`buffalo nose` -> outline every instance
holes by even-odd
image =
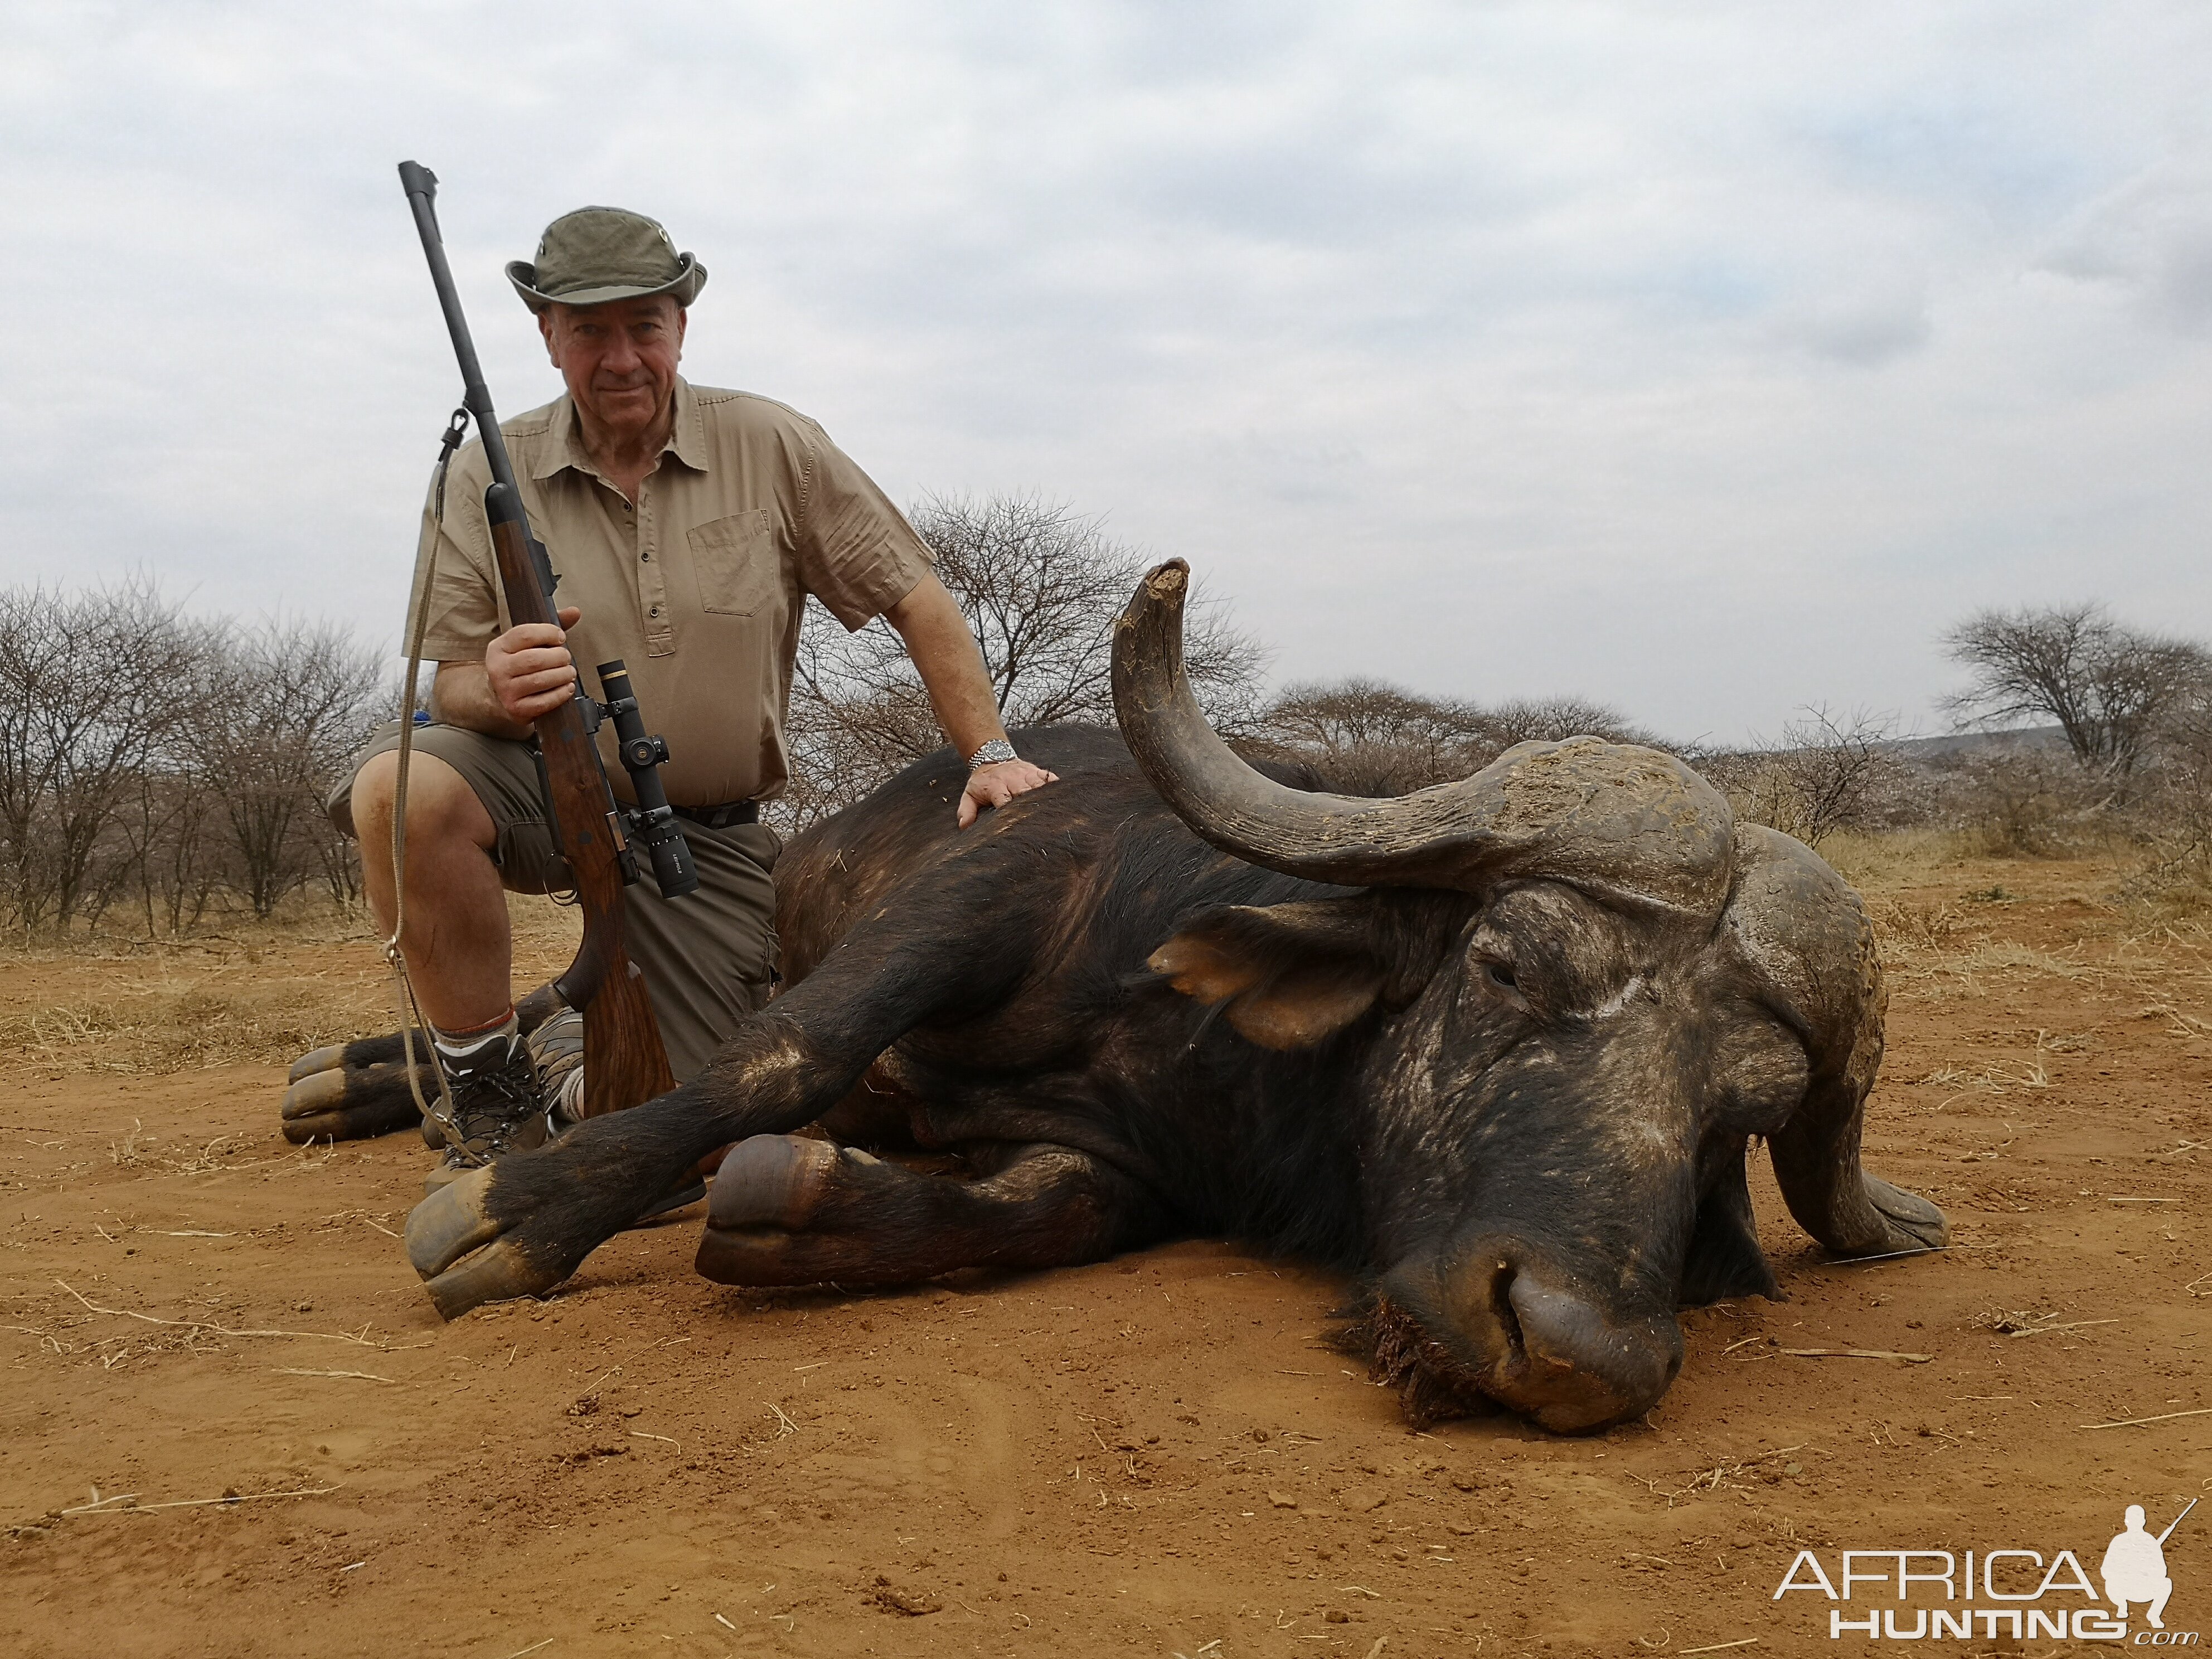
[[[1445,1279],[1446,1313],[1456,1337],[1479,1358],[1478,1386],[1490,1397],[1556,1432],[1589,1432],[1636,1417],[1658,1402],[1681,1364],[1681,1338],[1673,1311],[1612,1306],[1561,1267],[1509,1249],[1480,1253]]]

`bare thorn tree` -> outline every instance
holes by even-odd
[[[202,644],[149,578],[136,575],[115,586],[71,594],[36,587],[0,591],[0,880],[15,925],[27,935],[66,928],[80,915],[97,915],[129,879],[131,849],[116,826],[148,768],[159,765],[188,714]]]
[[[1358,794],[1393,795],[1407,793],[1476,770],[1493,750],[1491,730],[1481,710],[1459,702],[1427,698],[1377,680],[1357,678],[1334,683],[1303,683],[1289,686],[1263,711],[1258,733],[1268,748],[1311,763],[1338,790]]]
[[[1819,704],[1804,709],[1802,718],[1785,725],[1779,744],[1758,744],[1752,750],[1700,756],[1698,768],[1728,795],[1740,818],[1775,828],[1814,848],[1838,830],[1869,827],[1881,797],[1898,786],[1906,769],[1894,750],[1895,718],[1858,711],[1842,716]]]
[[[172,689],[180,715],[164,741],[152,749],[137,769],[129,799],[118,815],[118,830],[127,848],[129,866],[136,878],[147,936],[179,933],[200,923],[233,873],[222,833],[222,803],[205,763],[208,713],[225,693],[231,674],[226,647],[235,630],[227,620],[195,627],[196,648]]]
[[[148,933],[184,932],[233,899],[264,918],[302,884],[320,876],[342,902],[353,891],[351,856],[319,809],[322,794],[385,702],[377,657],[337,626],[277,619],[253,627],[187,617],[147,577],[135,576],[116,586],[68,592],[33,586],[0,591],[0,908],[24,938],[65,935],[75,924],[96,923],[114,902],[135,891]]]
[[[1573,696],[1511,700],[1485,709],[1483,716],[1499,751],[1524,741],[1561,741],[1571,736],[1589,735],[1613,742],[1651,744],[1657,741],[1652,734],[1612,708]]]
[[[2194,884],[2200,896],[2212,884],[2212,683],[2179,702],[2162,722],[2151,780],[2137,805],[2154,857],[2150,866],[2136,878],[2136,885],[2155,890],[2184,879]]]
[[[2131,629],[2113,622],[2100,605],[2084,603],[2063,606],[1982,611],[1946,632],[1942,640],[1948,655],[1971,671],[1972,683],[1948,702],[1962,723],[1989,726],[2008,720],[2046,720],[2058,724],[2079,763],[2124,782],[2136,771],[2163,718],[2212,680],[2212,657],[2194,643]]]
[[[228,639],[217,693],[200,713],[202,768],[220,801],[236,867],[235,882],[257,917],[265,918],[293,891],[320,875],[342,902],[350,896],[344,845],[319,810],[320,795],[363,735],[386,695],[380,655],[335,623],[272,617]]]
[[[1010,728],[1077,720],[1111,725],[1110,627],[1150,562],[1106,536],[1097,520],[1032,496],[927,497],[911,510],[912,522],[934,554],[937,573],[976,635],[1002,720]],[[800,826],[858,799],[900,767],[939,749],[944,742],[925,691],[896,632],[880,619],[848,635],[819,606],[810,606],[802,624],[788,723],[793,776],[784,814]],[[1194,606],[1186,649],[1193,684],[1213,720],[1233,732],[1250,724],[1264,653],[1204,602]]]

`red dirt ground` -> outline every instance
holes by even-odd
[[[1957,1248],[1932,1260],[1832,1265],[1794,1229],[1760,1166],[1753,1188],[1786,1297],[1691,1313],[1682,1376],[1648,1419],[1593,1439],[1555,1440],[1506,1419],[1407,1432],[1390,1397],[1319,1341],[1341,1284],[1218,1243],[1191,1243],[1074,1271],[871,1297],[739,1294],[691,1275],[696,1214],[611,1243],[556,1297],[438,1322],[396,1243],[427,1157],[410,1136],[297,1153],[275,1133],[283,1059],[318,1041],[390,1026],[385,988],[365,939],[286,934],[173,949],[0,960],[0,1348],[9,1370],[0,1457],[0,1644],[13,1655],[1072,1655],[1248,1656],[1899,1651],[1854,1633],[1838,1650],[1818,1594],[1771,1596],[1799,1550],[1911,1548],[2073,1550],[2091,1571],[2130,1501],[2158,1528],[2212,1484],[2212,1399],[2202,1369],[2212,1271],[2202,1218],[2212,1034],[2205,932],[2117,908],[2108,867],[1886,859],[1867,871],[1893,964],[1891,1046],[1868,1136],[1869,1166],[1946,1206]],[[2168,1542],[2172,1630],[2212,1628],[2212,1504]],[[2091,1651],[2001,1634],[1946,1651]],[[1797,1355],[1814,1347],[1921,1354],[1918,1360]]]

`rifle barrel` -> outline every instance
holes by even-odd
[[[443,246],[434,207],[437,179],[433,172],[410,160],[398,164],[398,170],[416,222],[464,380],[464,404],[473,419],[486,454],[495,488],[503,487],[518,516],[523,515],[522,497],[494,410]],[[521,516],[527,558],[550,608],[556,580],[545,550]]]
[[[434,208],[436,178],[429,170],[411,161],[398,164],[401,180],[410,205],[464,380],[464,404],[472,416],[486,450],[494,482],[516,489],[516,482],[443,246]]]
[[[2156,1541],[2161,1546],[2191,1510],[2196,1506],[2197,1499],[2192,1498],[2181,1511],[2162,1533],[2159,1534]]]

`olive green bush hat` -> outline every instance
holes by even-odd
[[[554,301],[580,307],[665,293],[687,308],[707,281],[707,270],[690,252],[678,253],[661,224],[641,215],[615,208],[588,205],[555,220],[544,233],[534,262],[517,260],[505,267],[512,285],[533,313],[542,313]]]

